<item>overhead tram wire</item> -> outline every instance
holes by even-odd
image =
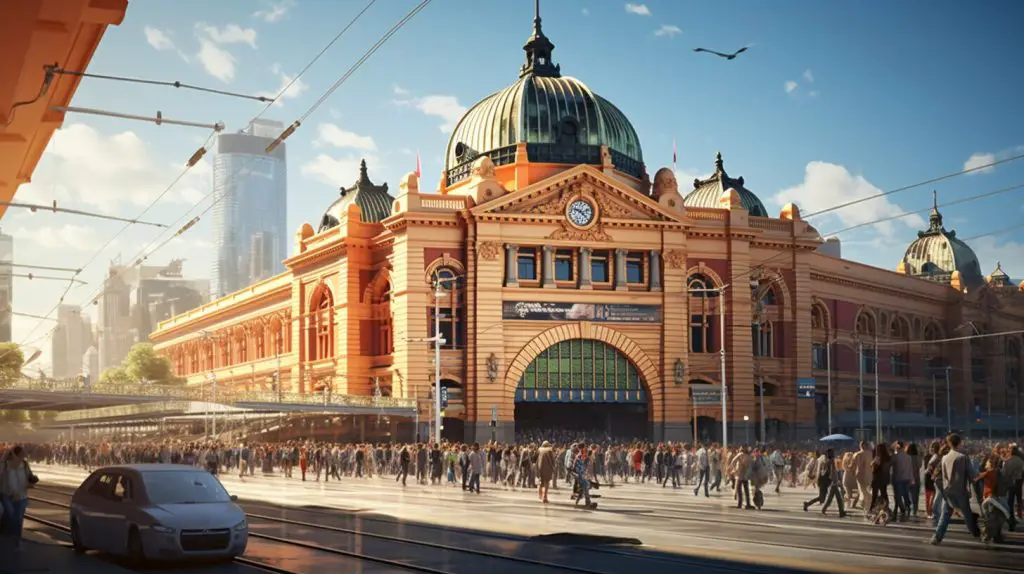
[[[847,227],[834,232],[822,235],[824,236],[833,236],[871,225],[896,220],[915,215],[927,212],[934,208],[945,207],[966,203],[1006,193],[1024,188],[1024,183],[1014,185],[970,196],[930,207],[912,211],[907,211],[871,222],[862,223]]]
[[[821,210],[804,215],[805,219],[829,213],[855,205],[879,198],[921,187],[934,183],[991,168],[1003,164],[1024,159],[1024,153],[993,161],[982,165],[981,165],[936,177],[927,180],[904,186],[880,193],[850,201]]]
[[[347,25],[338,32],[329,43],[324,46],[306,65],[303,69],[282,88],[274,99],[274,101],[278,100],[339,40],[378,0],[370,0],[365,7],[352,18]],[[270,108],[274,102],[268,103],[248,124],[250,128],[253,123],[261,118]]]
[[[276,98],[246,94],[186,84],[176,81],[163,81],[113,75],[98,74],[57,68],[54,73],[58,75],[66,75],[84,78],[97,79],[140,84],[178,88],[238,98],[274,103]]]
[[[298,129],[307,118],[312,114],[342,85],[396,33],[429,4],[433,0],[422,0],[390,29],[347,70],[318,100],[276,138],[266,149],[267,154],[272,152]]]
[[[33,212],[41,212],[66,213],[66,214],[128,223],[161,228],[168,227],[164,224],[140,220],[137,218],[132,219],[75,209],[58,207],[55,199],[51,206],[9,201],[0,201],[2,206],[28,209]]]
[[[145,246],[132,258],[133,262],[112,277],[118,277],[132,267],[139,265],[169,243],[190,229],[217,204],[229,196],[242,182],[235,181],[228,192],[215,199],[201,212],[192,218],[172,235],[162,240],[163,232]],[[333,92],[380,48],[389,39],[414,16],[433,0],[424,0],[414,8],[367,51],[359,61],[351,67],[341,79],[333,84],[325,96],[321,97],[315,105],[309,109],[303,117],[307,117],[326,100],[326,96]],[[334,42],[360,18],[376,0],[372,0],[364,9],[360,11],[346,27],[319,53],[314,57],[313,62],[320,58]],[[167,227],[172,229],[192,213],[198,205],[213,195],[213,189],[194,206]],[[247,168],[243,170],[238,179],[251,176],[254,170]],[[95,301],[103,292],[102,287],[96,294],[89,298],[85,302]],[[252,162],[263,158],[246,158],[245,162]],[[312,62],[303,69],[303,73],[311,67]]]

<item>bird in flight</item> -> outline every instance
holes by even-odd
[[[731,60],[735,59],[738,55],[746,51],[750,46],[745,46],[734,52],[730,54],[726,54],[719,52],[702,48],[694,48],[693,51],[696,52],[703,52],[712,54],[718,56],[727,60]]]

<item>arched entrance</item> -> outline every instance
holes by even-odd
[[[563,431],[569,434],[587,433],[593,436],[624,438],[646,438],[649,433],[649,392],[643,371],[622,351],[609,343],[595,338],[577,337],[554,342],[535,355],[522,372],[515,390],[515,432],[526,439],[555,431]]]

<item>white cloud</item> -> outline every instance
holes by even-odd
[[[681,29],[677,26],[673,25],[663,25],[653,33],[657,36],[673,36],[677,35],[681,33]]]
[[[786,81],[784,85],[784,89],[786,93],[791,93],[795,91],[799,87],[797,82],[790,80],[791,81]]]
[[[963,170],[982,168],[971,172],[971,174],[991,173],[995,170],[995,166],[982,167],[997,161],[997,157],[995,153],[987,152],[979,152],[971,155],[964,163]]]
[[[347,186],[356,181],[359,175],[360,160],[365,159],[372,179],[374,179],[373,172],[381,170],[383,166],[377,156],[370,154],[360,156],[351,154],[336,158],[326,154],[318,154],[315,158],[302,165],[300,169],[302,174],[312,179],[333,187]]]
[[[814,90],[808,92],[808,97],[812,98],[817,97],[818,93],[818,91]]]
[[[625,12],[632,14],[646,16],[651,16],[651,12],[645,4],[640,4],[627,3],[625,6]]]
[[[19,227],[12,230],[10,234],[17,239],[29,243],[34,247],[49,250],[60,250],[91,251],[96,249],[102,244],[94,228],[87,225],[65,224],[61,226],[47,226]]]
[[[804,182],[784,190],[774,196],[773,200],[780,205],[792,202],[797,204],[803,213],[808,214],[828,209],[840,204],[877,195],[883,192],[861,175],[853,175],[842,165],[820,161],[813,161],[806,164]],[[814,224],[823,234],[837,231],[836,227],[843,228],[866,223],[901,213],[905,210],[885,197],[879,197],[846,208],[837,210],[819,218],[814,218]],[[870,227],[887,238],[895,234],[897,224],[915,231],[924,227],[924,220],[917,214],[895,220],[874,224]]]
[[[257,34],[255,30],[251,28],[243,28],[235,24],[229,24],[221,28],[203,23],[198,23],[196,26],[198,32],[207,37],[215,43],[225,45],[244,43],[250,46],[251,48],[256,49],[256,40]]]
[[[590,13],[588,8],[582,8],[581,12],[583,16],[589,16]]]
[[[256,95],[271,98],[276,98],[274,105],[279,106],[283,105],[284,100],[294,99],[299,97],[308,90],[308,85],[301,78],[297,78],[283,73],[279,65],[275,64],[272,68],[272,72],[279,77],[279,87],[272,92],[261,92]]]
[[[701,173],[701,171],[695,168],[688,168],[690,169],[676,170],[675,173],[677,183],[680,193],[684,196],[693,189],[693,183],[695,179],[705,180],[709,178],[713,173]]]
[[[256,31],[251,28],[243,28],[235,24],[228,24],[221,29],[201,22],[196,24],[196,35],[200,44],[200,49],[197,56],[205,71],[212,76],[226,83],[232,81],[235,75],[235,56],[222,46],[236,44],[246,44],[256,50]]]
[[[352,149],[364,151],[375,151],[377,147],[375,142],[371,136],[360,135],[346,130],[335,124],[331,123],[324,123],[317,126],[317,136],[313,141],[315,147],[330,146],[343,149]]]
[[[167,50],[171,50],[175,48],[175,44],[170,38],[168,34],[156,28],[149,26],[145,26],[144,31],[147,41],[153,48],[159,51]]]
[[[146,206],[158,197],[181,171],[185,159],[195,150],[182,150],[182,159],[173,163],[156,160],[151,153],[150,146],[131,130],[108,135],[84,124],[70,124],[54,133],[35,172],[32,182],[19,188],[18,198],[29,203],[49,204],[56,199],[59,204],[80,206],[118,215],[136,216],[141,206]],[[163,202],[194,205],[210,188],[211,167],[204,159],[187,172],[180,182],[162,198]],[[144,218],[151,221],[166,219],[156,215],[160,210],[153,210]]]
[[[219,47],[216,43],[209,39],[205,38],[200,38],[200,49],[197,56],[205,71],[212,76],[226,83],[233,80],[235,72],[235,57],[229,52]]]
[[[1019,281],[1024,279],[1024,243],[1013,241],[1008,241],[1000,244],[996,236],[985,236],[967,240],[969,244],[977,255],[984,275],[988,274],[995,269],[997,263],[1001,264],[1002,268],[1010,277]]]
[[[443,132],[448,133],[454,130],[457,123],[466,113],[467,108],[459,103],[455,96],[447,95],[431,95],[420,97],[410,97],[410,91],[396,86],[392,90],[399,97],[392,101],[397,105],[413,107],[425,115],[441,118],[444,122],[438,128]]]
[[[293,3],[287,0],[280,2],[272,2],[268,4],[266,8],[255,12],[251,15],[255,18],[261,19],[266,22],[271,23],[277,22],[283,19],[287,14]]]
[[[814,77],[812,72],[810,69],[806,69],[803,74],[803,78],[809,83],[813,83],[814,81]]]

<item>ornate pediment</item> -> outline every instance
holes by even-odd
[[[597,223],[603,225],[610,222],[623,221],[655,222],[682,221],[679,217],[666,210],[650,197],[608,179],[588,166],[581,166],[508,195],[498,200],[481,206],[474,210],[478,215],[555,216],[566,216],[570,205],[577,200],[585,200],[593,206]]]

